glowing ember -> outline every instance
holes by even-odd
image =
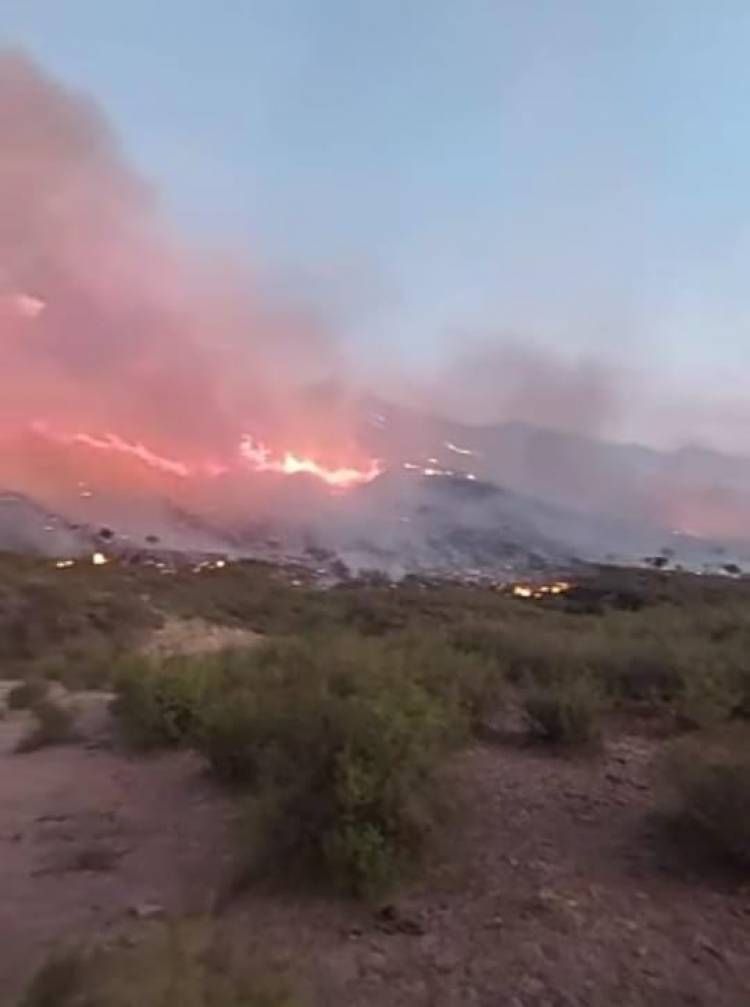
[[[466,448],[460,447],[449,441],[445,441],[444,446],[453,453],[466,456],[472,456],[476,454],[473,450]]]
[[[563,581],[557,581],[549,584],[537,584],[533,585],[523,584],[516,584],[512,586],[511,592],[513,596],[526,599],[540,599],[549,596],[555,596],[560,595],[570,590],[572,586],[569,582]]]
[[[286,475],[303,473],[315,476],[334,488],[345,489],[368,483],[377,477],[382,471],[380,464],[375,460],[371,460],[366,468],[345,467],[331,468],[322,465],[311,458],[302,457],[288,451],[280,457],[274,457],[270,449],[258,441],[257,444],[250,435],[245,435],[240,442],[240,453],[244,460],[250,464],[255,471],[264,472],[273,472]]]

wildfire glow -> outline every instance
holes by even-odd
[[[554,596],[566,593],[572,586],[569,582],[563,581],[558,581],[550,584],[516,584],[512,586],[511,592],[514,597],[529,599],[540,599],[550,595]]]
[[[49,440],[66,445],[80,445],[98,451],[129,456],[152,468],[181,479],[199,476],[217,477],[230,471],[230,466],[213,462],[192,464],[159,455],[140,442],[131,442],[111,432],[96,434],[81,432],[69,433],[51,429],[46,423],[38,421],[30,425],[33,431]],[[271,472],[287,475],[303,473],[316,477],[331,487],[344,490],[370,482],[383,471],[378,461],[370,460],[365,467],[328,467],[311,458],[288,451],[276,457],[269,448],[245,434],[239,443],[239,455],[255,472]],[[82,489],[81,496],[92,496],[91,490]]]
[[[377,477],[382,471],[380,464],[375,460],[371,460],[365,468],[347,467],[329,468],[308,457],[302,457],[287,450],[283,455],[274,457],[270,449],[261,443],[256,441],[249,435],[245,435],[240,442],[240,454],[257,472],[273,472],[286,475],[305,473],[315,476],[334,488],[345,489],[368,483]]]
[[[133,457],[150,467],[180,478],[187,478],[198,471],[210,475],[217,475],[225,471],[221,466],[209,464],[197,469],[182,462],[159,455],[141,443],[128,441],[115,434],[108,432],[98,436],[83,432],[69,434],[51,430],[45,423],[35,422],[31,426],[35,432],[51,440],[68,445],[81,445],[100,451],[113,452]]]
[[[104,553],[100,552],[93,552],[91,559],[92,564],[96,566],[101,566],[106,565],[109,561],[107,557]]]
[[[449,441],[445,441],[444,446],[453,453],[466,456],[472,456],[476,454],[473,450],[466,448],[460,447]]]

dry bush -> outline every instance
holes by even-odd
[[[574,677],[565,677],[555,682],[541,685],[527,682],[522,694],[522,703],[528,731],[535,738],[546,743],[572,746],[591,744],[600,738],[601,728],[600,722],[601,700],[596,685],[589,676],[581,674]]]
[[[667,813],[675,834],[686,840],[698,839],[708,851],[723,859],[732,861],[746,869],[750,869],[750,729],[744,725],[735,725],[722,731],[692,735],[673,744],[661,763],[662,777],[667,789]]]
[[[210,925],[200,919],[172,921],[152,927],[134,947],[104,950],[95,948],[69,950],[54,955],[37,971],[18,1007],[170,1007],[294,1007],[299,1004],[285,979],[235,953],[221,942]]]
[[[68,707],[48,698],[43,698],[32,706],[31,711],[36,721],[35,725],[27,735],[21,739],[17,747],[18,753],[27,753],[46,747],[68,743],[75,739],[74,726],[74,714]]]

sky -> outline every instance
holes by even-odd
[[[619,433],[659,441],[696,441],[745,452],[750,414],[743,391],[750,364],[750,59],[750,5],[744,0],[372,0],[127,0],[0,0],[0,44],[23,47],[52,75],[95,98],[113,124],[130,159],[153,183],[166,215],[194,240],[244,249],[272,283],[326,313],[357,357],[377,370],[397,357],[415,371],[438,372],[467,347],[511,345],[612,369],[650,391]]]

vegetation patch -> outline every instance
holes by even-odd
[[[36,723],[26,736],[22,738],[17,747],[18,753],[28,753],[46,747],[63,744],[70,742],[75,739],[74,724],[74,714],[69,708],[49,698],[43,698],[34,704],[31,709]]]
[[[158,924],[144,933],[133,947],[113,949],[81,948],[57,952],[37,971],[18,1007],[82,1007],[86,1005],[106,1007],[239,1007],[301,1007],[284,976],[262,967],[222,943],[211,926],[204,921],[187,919]]]
[[[729,860],[745,870],[750,870],[750,729],[744,725],[736,725],[731,729],[689,736],[673,744],[662,762],[662,776],[667,788],[667,813],[675,833],[686,839],[698,839],[706,850],[725,862]]]
[[[523,709],[528,730],[531,736],[545,743],[561,745],[589,745],[598,740],[601,732],[600,723],[601,699],[595,684],[589,676],[579,675],[573,678],[564,678],[556,682],[540,685],[532,683],[525,686],[523,693]]]

